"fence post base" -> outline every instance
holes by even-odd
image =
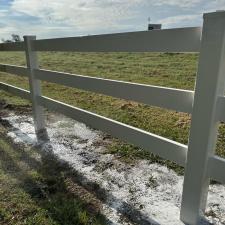
[[[41,94],[41,87],[40,80],[39,80],[35,78],[33,70],[38,68],[38,60],[36,51],[32,51],[32,41],[37,39],[36,38],[35,36],[24,36],[25,49],[26,55],[27,64],[29,80],[30,90],[32,105],[34,123],[35,131],[38,142],[41,141],[45,141],[49,139],[46,128],[45,129],[44,111],[42,106],[38,104],[37,99]]]

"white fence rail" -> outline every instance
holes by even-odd
[[[0,71],[13,74],[21,76],[28,76],[28,72],[26,67],[11,65],[4,64],[0,64]]]
[[[91,52],[156,52],[194,52],[199,51],[200,46],[200,42],[201,28],[197,28],[184,28],[161,30],[160,31],[156,30],[152,32],[147,31],[135,32],[113,34],[99,35],[88,36],[80,37],[62,38],[39,40],[33,42],[32,50],[37,51],[68,51]]]
[[[192,91],[154,86],[113,80],[91,77],[79,75],[58,72],[45,70],[34,70],[34,74],[35,78],[42,80],[72,87],[85,90],[99,93],[119,98],[136,101],[146,104],[170,109],[185,112],[191,113],[194,95]]]
[[[225,99],[224,95],[225,87],[225,12],[218,12],[214,13],[204,14],[204,21],[203,28],[183,28],[163,30],[102,35],[68,38],[37,40],[32,36],[24,36],[24,42],[0,44],[0,51],[26,51],[27,67],[0,64],[0,71],[29,77],[30,91],[0,82],[0,89],[32,101],[35,129],[38,139],[47,136],[43,113],[43,107],[59,112],[77,120],[141,147],[166,159],[171,160],[185,167],[184,187],[181,211],[181,220],[187,224],[197,225],[204,216],[209,183],[209,179],[213,179],[225,184],[225,159],[214,154],[219,121],[225,122]],[[39,69],[36,51],[70,51],[93,52],[194,52],[200,52],[198,71],[195,91],[176,89],[105,79]],[[188,146],[125,124],[49,98],[41,95],[40,81],[46,81],[116,97],[192,114],[191,128]]]

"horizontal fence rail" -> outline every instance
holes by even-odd
[[[121,81],[106,79],[91,77],[87,76],[77,75],[66,73],[62,73],[54,71],[44,70],[37,69],[33,71],[36,78],[42,80],[72,87],[103,94],[119,98],[140,102],[146,104],[165,108],[183,112],[191,113],[192,109],[193,98],[194,96],[193,91],[189,91],[185,90],[169,88],[147,85]]]
[[[31,100],[30,93],[30,92],[24,89],[16,87],[12,85],[7,84],[2,82],[0,82],[0,89],[1,89],[12,94],[25,99],[30,100]]]
[[[67,51],[90,52],[199,52],[200,47],[201,29],[200,27],[192,27],[190,28],[185,28],[169,29],[161,30],[145,31],[122,33],[115,34],[97,35],[77,37],[37,40],[32,42],[33,50],[36,51]]]
[[[13,74],[15,75],[24,76],[28,77],[28,71],[26,67],[20,66],[11,65],[5,64],[0,64],[0,72],[4,72]]]
[[[183,166],[185,165],[186,156],[187,152],[187,146],[179,143],[145,131],[116,121],[90,112],[49,98],[43,96],[39,96],[38,99],[39,104],[51,110],[56,111],[76,120],[87,124],[92,127],[103,131],[108,133],[115,137],[120,138],[136,145],[162,157],[162,158],[171,160]]]
[[[0,43],[0,51],[24,51],[25,49],[25,47],[24,42],[11,42],[9,43]]]
[[[66,38],[46,39],[34,40],[31,42],[32,46],[32,50],[37,51],[66,51],[89,52],[199,52],[200,47],[201,31],[201,27],[191,27],[189,28],[185,28],[167,29],[161,30],[143,31],[123,33],[108,34],[102,35],[95,35],[76,37]],[[9,43],[0,43],[0,51],[25,51],[25,46],[24,42],[11,42]]]
[[[217,181],[225,184],[225,159],[217,156],[214,156],[209,159],[209,164],[208,169],[209,177],[210,177],[215,180]],[[221,172],[222,171],[224,172]]]

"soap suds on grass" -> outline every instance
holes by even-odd
[[[164,166],[157,164],[151,164],[146,160],[139,160],[135,165],[131,165],[120,162],[113,154],[105,154],[104,140],[104,136],[101,132],[93,130],[81,123],[57,114],[49,114],[47,120],[47,129],[50,141],[42,145],[42,151],[49,151],[50,148],[58,158],[67,162],[77,171],[83,176],[86,181],[98,184],[101,189],[105,190],[106,197],[102,213],[114,224],[144,224],[178,225],[183,224],[179,219],[180,206],[183,180],[183,176],[179,176],[173,171]],[[8,133],[15,143],[22,143],[26,145],[36,145],[36,141],[32,118],[28,115],[16,115],[11,113],[3,119],[7,120],[13,127]],[[220,225],[225,223],[225,186],[217,184],[210,185],[207,212],[207,218],[211,224]]]

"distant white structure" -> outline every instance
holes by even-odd
[[[151,24],[150,21],[151,20],[149,16],[148,21],[148,30],[150,30],[161,29],[162,25],[163,24]]]
[[[162,29],[161,28],[161,26],[163,25],[159,24],[148,24],[148,30]]]

